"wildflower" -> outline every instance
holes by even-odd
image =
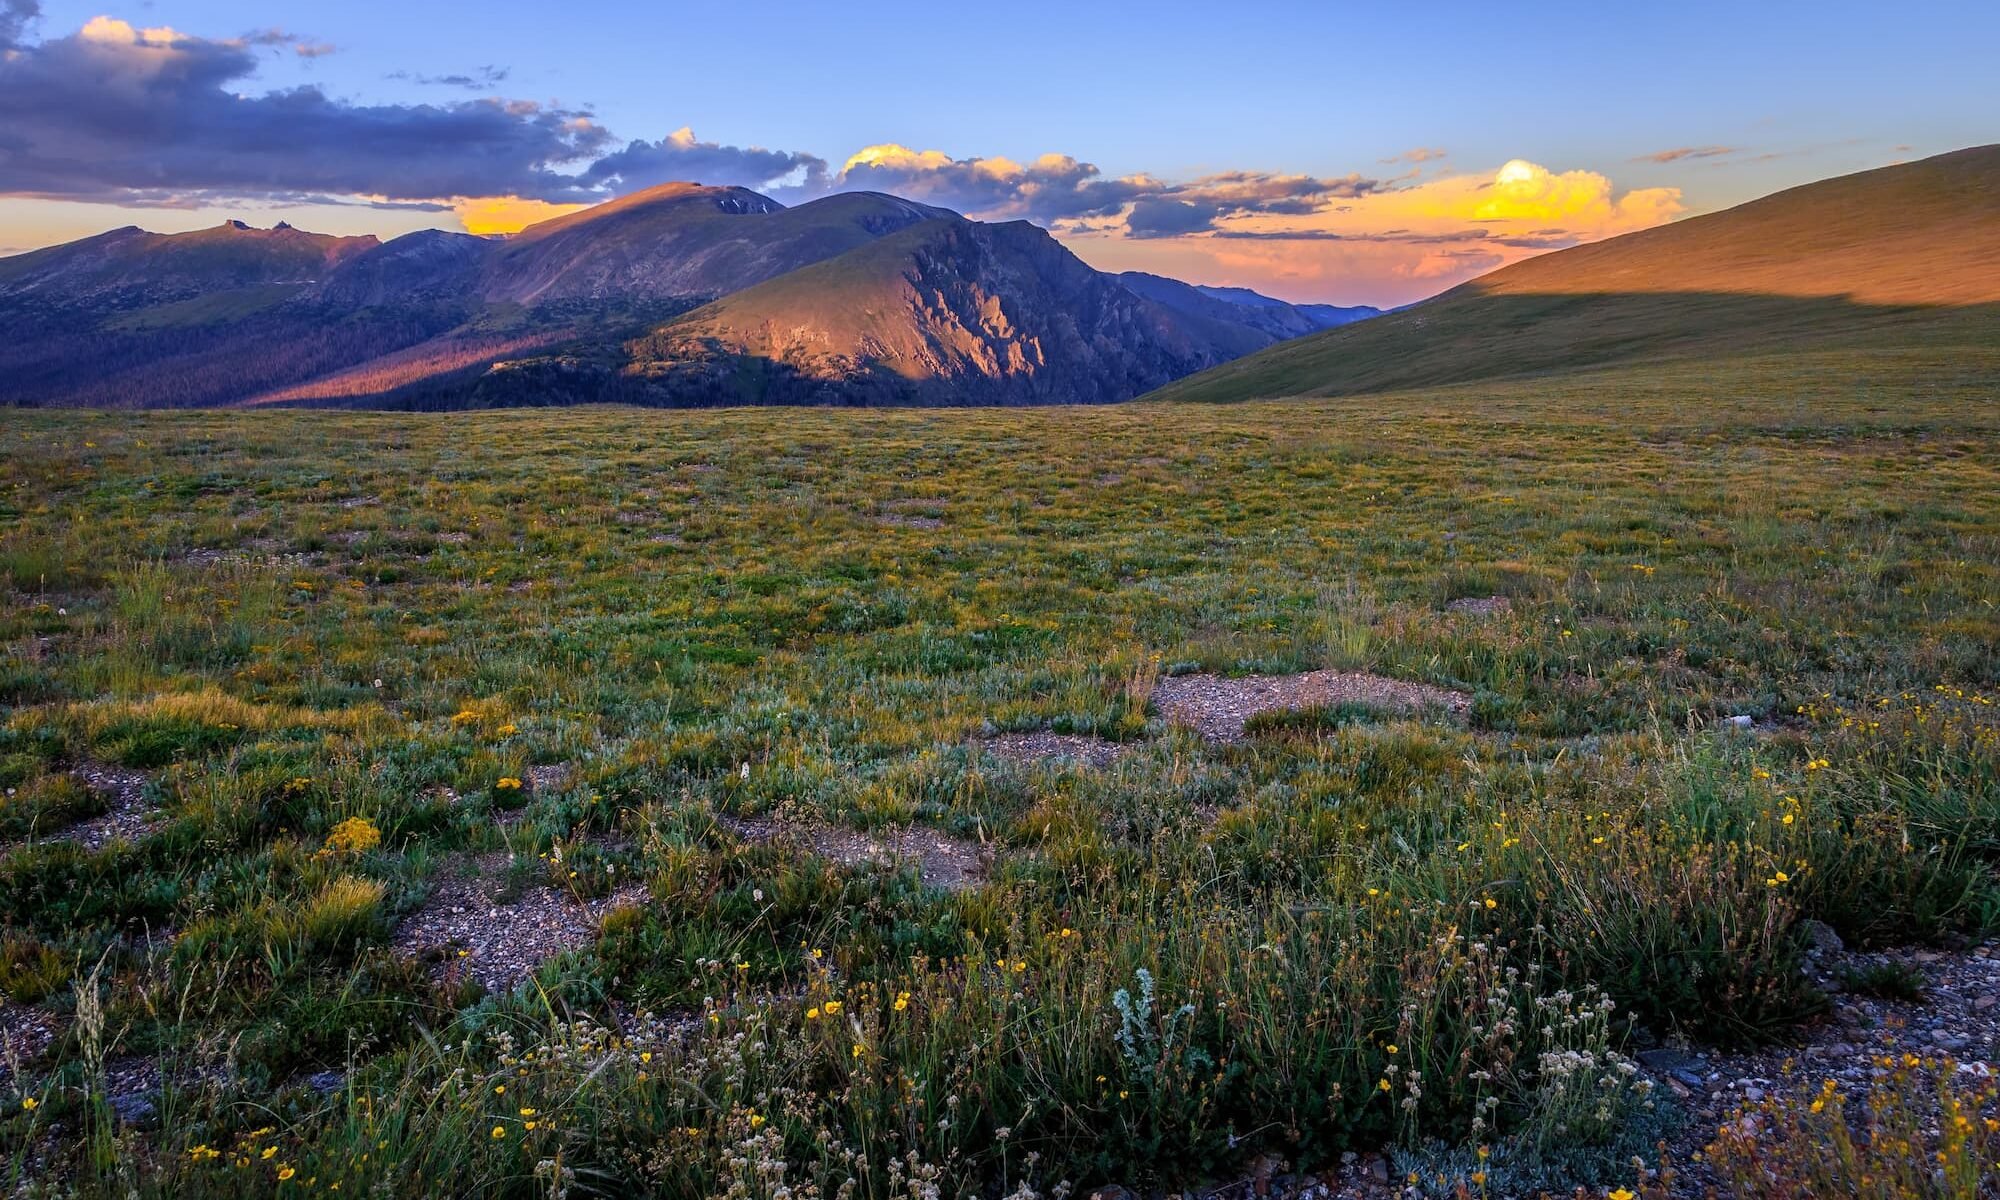
[[[288,1181],[294,1177],[296,1173],[296,1169],[288,1165],[280,1168],[276,1176],[280,1182]]]
[[[1392,1042],[1385,1047],[1386,1052],[1392,1056],[1398,1053],[1399,1049],[1397,1045]]]
[[[760,1128],[766,1123],[766,1118],[759,1114],[754,1113],[749,1117],[750,1125],[753,1130]]]
[[[530,1107],[524,1107],[519,1109],[519,1114],[523,1117],[532,1117],[537,1115],[537,1110]]]
[[[1484,906],[1488,909],[1492,909],[1497,907],[1497,901],[1489,897],[1484,899]]]
[[[652,1061],[653,1055],[649,1050],[641,1053],[640,1058],[640,1062],[648,1064]]]
[[[260,1155],[260,1159],[264,1160],[268,1160],[274,1157],[277,1152],[277,1146],[271,1146],[263,1150]]]
[[[510,722],[503,724],[495,731],[497,736],[504,738],[512,736],[519,732],[518,726]]]
[[[820,1015],[820,1010],[818,1007],[808,1008],[806,1015],[807,1019],[812,1020],[818,1019]]]
[[[1385,1093],[1391,1091],[1391,1086],[1388,1079],[1384,1078],[1378,1080],[1377,1090]]]
[[[1795,821],[1795,814],[1788,812],[1782,816],[1781,821],[1783,825],[1792,825]]]
[[[496,790],[519,790],[523,784],[519,778],[509,776],[498,779],[494,785]]]
[[[1621,1187],[1612,1191],[1607,1194],[1607,1200],[1635,1200],[1635,1194],[1629,1190]]]
[[[901,1012],[906,1010],[909,1004],[911,994],[906,991],[899,993],[893,1005],[895,1012]]]
[[[852,1045],[851,1050],[851,1058],[858,1059],[862,1056],[864,1049],[861,1044],[857,1043]]]
[[[26,1111],[33,1111],[39,1107],[39,1102],[36,1098],[29,1096],[24,1096],[21,1102],[22,1108]]]
[[[504,1127],[499,1125],[492,1126],[489,1136],[492,1140],[500,1140],[506,1138],[506,1131]]]
[[[827,1000],[824,1005],[824,1010],[827,1016],[831,1017],[838,1014],[842,1008],[842,1002],[838,1000]]]
[[[382,840],[380,830],[367,817],[349,817],[335,825],[326,839],[323,852],[330,854],[360,854],[377,848]]]

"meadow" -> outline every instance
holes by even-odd
[[[1800,973],[1811,921],[1857,946],[1967,947],[2000,931],[2000,433],[1992,360],[1876,350],[1692,364],[1358,398],[1040,410],[522,410],[451,414],[10,412],[0,424],[0,915],[1,1177],[16,1195],[621,1195],[778,1197],[1082,1196],[1102,1184],[1169,1192],[1382,1151],[1425,1194],[1667,1194],[1661,1151],[1694,1119],[1631,1062],[1639,1046],[1782,1044],[1829,1003]],[[1464,694],[1463,716],[1347,704],[1255,721],[1242,739],[1217,743],[1164,719],[1152,695],[1163,679],[1352,670]],[[1964,1119],[1835,1180],[1858,1195],[1985,1195],[2000,1159],[2000,1100],[1959,1076],[1901,1071]],[[498,878],[492,914],[530,940],[561,905],[588,934],[506,987],[483,986],[478,956],[412,949],[406,930],[475,868]],[[1834,1119],[1805,1092],[1758,1137],[1725,1136],[1703,1158],[1744,1195],[1795,1196]],[[909,825],[982,861],[945,887],[910,859],[876,865],[826,852],[832,830],[886,837]],[[995,736],[1047,732],[1112,744],[1081,758],[996,754]],[[125,802],[76,773],[132,781]],[[64,832],[125,817],[101,840]]]

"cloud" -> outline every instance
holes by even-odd
[[[358,105],[330,97],[314,86],[248,95],[239,85],[256,70],[258,49],[278,44],[309,55],[320,45],[274,29],[234,39],[209,39],[99,16],[69,36],[14,46],[0,58],[0,194],[132,204],[172,203],[177,197],[264,196],[298,192],[370,195],[392,200],[429,200],[465,196],[518,195],[551,200],[593,199],[603,194],[562,169],[590,161],[609,146],[609,134],[585,112],[521,101],[469,100],[446,104]],[[32,3],[0,0],[0,36],[15,40],[35,11]]]
[[[300,58],[315,59],[336,53],[338,48],[332,43],[306,36],[300,36],[275,27],[248,33],[238,40],[244,44],[277,48],[281,50],[288,50]]]
[[[1244,171],[1221,173],[1175,184],[1144,173],[1107,179],[1096,165],[1062,154],[1047,154],[1025,163],[1003,157],[956,159],[943,152],[888,143],[866,147],[848,158],[829,185],[833,191],[881,190],[990,220],[1025,219],[1054,227],[1124,213],[1126,232],[1135,237],[1176,236],[1210,229],[1218,219],[1250,212],[1307,214],[1332,199],[1366,195],[1387,185],[1358,175],[1327,179],[1313,176]]]
[[[684,127],[655,142],[636,140],[593,161],[582,173],[580,182],[587,187],[612,193],[623,193],[672,181],[688,181],[755,188],[770,187],[799,177],[798,186],[809,192],[825,189],[828,169],[825,160],[806,153],[767,150],[757,147],[741,148],[699,139],[689,127]]]
[[[1169,230],[1157,211],[1132,207],[1119,234],[1073,228],[1062,231],[1074,249],[1104,269],[1149,269],[1201,282],[1250,286],[1300,298],[1398,303],[1414,300],[1493,268],[1538,253],[1665,223],[1684,210],[1678,188],[1618,190],[1608,176],[1588,171],[1558,172],[1517,159],[1488,174],[1454,174],[1419,182],[1350,189],[1355,194],[1328,196],[1303,214],[1270,207],[1237,209],[1203,224],[1181,211],[1180,231]]]
[[[575,203],[559,204],[513,196],[463,199],[451,207],[466,231],[475,234],[512,233],[533,224],[579,211],[588,205]]]
[[[488,91],[510,78],[510,69],[485,64],[472,72],[442,75],[429,75],[398,71],[387,75],[389,79],[412,82],[420,85],[448,87],[471,91]]]
[[[1634,158],[1632,162],[1646,162],[1663,164],[1695,159],[1715,158],[1740,153],[1744,148],[1718,145],[1699,147],[1681,147],[1659,151]]]
[[[277,204],[331,204],[454,214],[472,232],[505,232],[659,182],[687,180],[752,187],[792,204],[838,191],[883,190],[988,220],[1030,220],[1050,229],[1098,266],[1176,274],[1199,282],[1249,285],[1304,299],[1403,302],[1529,254],[1662,223],[1682,211],[1677,188],[1618,190],[1607,176],[1587,171],[1556,172],[1518,159],[1490,173],[1419,174],[1419,165],[1445,159],[1444,150],[1421,146],[1384,161],[1414,164],[1393,179],[1239,170],[1174,181],[1143,172],[1114,176],[1073,155],[967,157],[888,142],[864,147],[834,167],[815,153],[704,141],[687,126],[654,140],[615,138],[588,110],[487,95],[433,103],[358,104],[307,86],[258,92],[253,77],[272,51],[314,59],[332,46],[277,27],[220,40],[98,16],[67,36],[25,41],[40,16],[39,0],[0,0],[0,194],[140,206],[231,207]],[[505,68],[489,66],[458,74],[394,76],[422,85],[485,92],[507,79]],[[1662,164],[1702,158],[1744,162],[1731,147],[1687,147],[1647,157]]]
[[[18,45],[27,28],[39,18],[40,9],[38,0],[0,0],[0,51],[6,51]]]

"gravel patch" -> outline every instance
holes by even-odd
[[[36,1006],[14,1001],[0,1003],[0,1086],[8,1085],[18,1067],[24,1071],[48,1049],[62,1033],[63,1025],[60,1018]]]
[[[844,866],[915,864],[925,885],[952,892],[975,887],[984,880],[989,860],[985,848],[915,824],[865,833],[819,821],[776,821],[765,818],[723,818],[720,823],[748,841],[764,842],[782,838],[794,840],[814,853]]]
[[[1406,711],[1441,710],[1455,719],[1462,719],[1470,710],[1470,696],[1453,690],[1368,674],[1324,670],[1289,676],[1242,676],[1193,675],[1162,677],[1154,686],[1152,697],[1160,713],[1171,723],[1185,725],[1212,741],[1228,743],[1242,740],[1245,721],[1257,713],[1301,709],[1353,702]]]
[[[72,775],[86,787],[109,798],[111,807],[104,814],[78,823],[43,840],[72,842],[94,852],[116,840],[136,842],[143,838],[160,813],[147,802],[146,791],[149,779],[144,773],[101,763],[85,763],[73,769]]]
[[[476,861],[472,877],[456,872],[437,877],[423,907],[399,925],[393,944],[404,953],[431,961],[432,977],[441,981],[455,976],[474,978],[489,991],[503,991],[533,973],[544,961],[594,942],[605,914],[620,906],[646,903],[650,896],[643,884],[629,884],[604,897],[585,901],[542,883],[528,887],[514,900],[500,901],[507,864],[505,855],[491,855]]]
[[[1721,1053],[1696,1048],[1647,1050],[1637,1054],[1642,1067],[1680,1100],[1690,1117],[1687,1129],[1671,1150],[1677,1173],[1675,1195],[1698,1197],[1717,1184],[1693,1156],[1712,1140],[1719,1124],[1767,1098],[1817,1088],[1831,1078],[1850,1098],[1862,1096],[1879,1071],[1875,1059],[1885,1055],[1954,1060],[1960,1073],[1988,1079],[2000,1068],[2000,941],[1957,954],[1911,948],[1863,954],[1840,949],[1833,932],[1818,925],[1809,931],[1821,948],[1811,953],[1808,973],[1818,986],[1832,994],[1834,1009],[1828,1017],[1802,1030],[1798,1043],[1743,1053]],[[1915,1000],[1863,995],[1847,991],[1847,979],[1857,972],[1886,965],[1905,969],[1923,980],[1923,997]]]
[[[552,792],[558,792],[568,787],[574,776],[574,769],[570,763],[559,763],[527,767],[525,778],[529,792],[536,795]]]
[[[1511,601],[1506,596],[1497,596],[1483,597],[1466,597],[1453,600],[1446,605],[1447,611],[1474,615],[1484,617],[1500,615],[1511,611]]]
[[[989,756],[1015,765],[1032,766],[1048,763],[1069,763],[1094,768],[1108,768],[1131,751],[1131,746],[1094,737],[1036,731],[1024,733],[1003,734],[977,740],[973,744]]]

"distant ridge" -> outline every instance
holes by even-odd
[[[1264,397],[1350,394],[1699,356],[1754,354],[1825,346],[1938,344],[2000,346],[2000,146],[1984,146],[1796,187],[1728,210],[1526,260],[1470,282],[1429,301],[1357,325],[1288,342],[1175,383],[1155,394],[1156,399],[1225,401]]]

